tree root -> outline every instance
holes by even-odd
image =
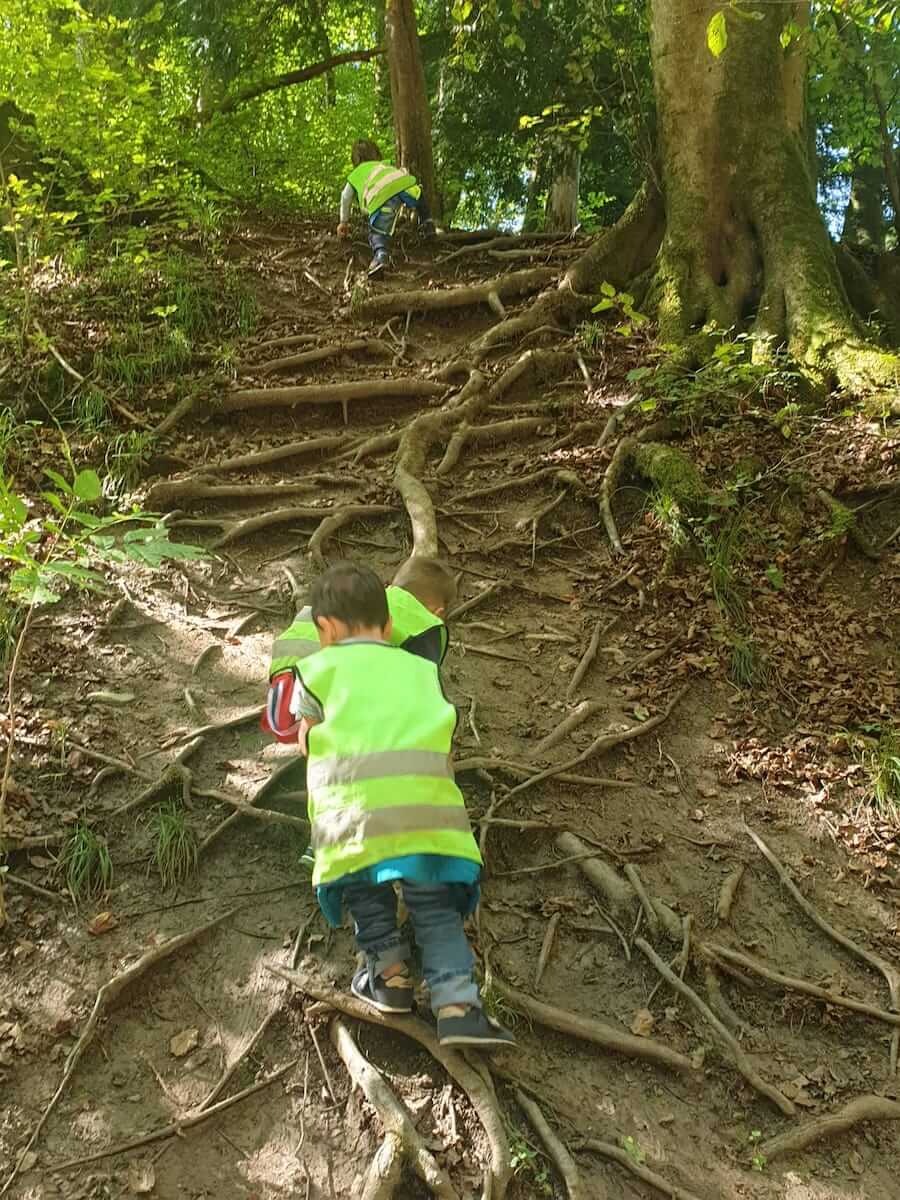
[[[504,1200],[511,1173],[509,1148],[502,1116],[492,1089],[475,1069],[457,1052],[440,1046],[435,1034],[429,1026],[413,1016],[389,1017],[379,1013],[350,995],[334,991],[313,976],[285,970],[275,966],[266,966],[268,971],[284,979],[298,989],[348,1016],[398,1032],[416,1041],[432,1054],[467,1095],[481,1122],[490,1146],[491,1168],[491,1200]]]
[[[831,939],[881,974],[887,984],[892,1008],[895,1012],[900,1012],[900,972],[884,959],[860,945],[828,923],[802,894],[785,868],[758,834],[745,825],[745,830],[778,875],[784,886],[801,909],[813,923]],[[900,1030],[896,1029],[891,1041],[890,1060],[890,1073],[896,1076],[900,1043]]]
[[[81,1158],[70,1160],[49,1169],[57,1172],[66,1171],[140,1148],[176,1136],[182,1137],[185,1131],[203,1122],[269,1086],[284,1076],[300,1062],[299,1058],[295,1058],[269,1075],[232,1096],[208,1108],[198,1110],[160,1129],[145,1135]]]
[[[318,474],[306,477],[302,482],[267,485],[238,484],[226,485],[209,483],[206,478],[197,477],[173,481],[164,481],[154,485],[148,491],[145,505],[154,510],[164,510],[183,506],[193,501],[216,501],[229,499],[258,500],[299,495],[317,490],[317,485],[323,481],[333,483],[339,486],[359,486],[359,480],[348,477]]]
[[[565,485],[581,488],[581,480],[574,472],[554,467],[547,467],[532,473],[475,489],[455,497],[455,503],[464,503],[489,496],[496,495],[504,491],[525,487],[529,487],[538,482],[551,477]]]
[[[595,1139],[587,1139],[579,1143],[579,1147],[602,1156],[616,1162],[628,1172],[673,1200],[700,1200],[695,1194],[675,1185],[643,1164],[636,1161],[634,1157],[618,1146]]]
[[[566,691],[566,700],[570,702],[582,680],[595,659],[601,639],[617,622],[619,618],[618,613],[611,621],[603,625],[601,621],[597,621],[586,649],[574,672]]]
[[[577,296],[569,290],[553,289],[544,293],[522,314],[502,321],[469,344],[468,352],[472,362],[481,363],[491,351],[505,345],[518,342],[549,324],[558,330],[562,325],[574,329],[578,320],[589,314],[593,301],[589,296]]]
[[[364,458],[394,449],[400,441],[402,434],[400,430],[387,433],[375,435],[362,441],[353,452],[349,452],[345,457],[350,457],[353,465],[359,464]]]
[[[491,582],[474,596],[456,606],[448,615],[448,619],[456,621],[461,616],[467,613],[506,587],[510,586],[506,580],[496,580]]]
[[[64,894],[48,890],[6,871],[3,876],[4,884],[13,886],[39,897],[50,900],[55,903],[67,903],[69,898]],[[7,852],[10,848],[4,842],[4,847]]]
[[[176,404],[174,408],[158,423],[152,431],[153,439],[159,439],[168,433],[187,416],[192,412],[199,402],[198,395],[190,394]]]
[[[179,742],[190,741],[212,734],[229,731],[240,727],[252,721],[258,721],[263,711],[260,705],[252,708],[243,710],[233,717],[177,733],[167,744],[171,745]]]
[[[787,1154],[800,1151],[824,1138],[838,1136],[862,1122],[872,1120],[900,1120],[900,1103],[877,1095],[867,1095],[857,1098],[847,1104],[836,1113],[814,1118],[794,1129],[777,1136],[759,1145],[758,1152],[768,1162]]]
[[[558,246],[562,248],[572,248],[574,240],[570,235],[542,234],[525,234],[501,235],[463,245],[440,260],[442,265],[463,256],[500,251],[523,246],[526,242],[534,242],[538,247]],[[544,252],[541,248],[534,253]]]
[[[310,824],[306,819],[277,811],[256,806],[219,789],[210,789],[192,788],[192,794],[201,798],[210,799],[227,804],[235,810],[235,815],[239,817],[249,817],[260,823],[277,824],[288,826],[308,835]],[[198,854],[206,847],[216,830],[214,830],[198,849]]]
[[[68,1056],[61,1081],[17,1159],[12,1171],[0,1190],[0,1196],[4,1195],[17,1176],[21,1163],[38,1138],[46,1122],[56,1106],[92,1039],[102,1017],[108,1013],[123,992],[153,966],[197,940],[234,915],[239,909],[232,909],[202,926],[174,937],[146,952],[133,964],[116,974],[99,989],[89,1018],[78,1040]]]
[[[251,797],[248,807],[253,808],[259,805],[264,798],[277,786],[284,775],[296,768],[296,761],[292,758],[286,761],[267,778]],[[224,833],[241,819],[246,813],[242,809],[233,812],[216,826],[198,846],[198,857],[202,856]],[[257,709],[253,712],[258,715]]]
[[[723,882],[718,897],[716,909],[717,920],[722,923],[728,923],[738,888],[745,872],[745,866],[741,864],[730,872]]]
[[[387,1200],[394,1195],[404,1160],[408,1160],[418,1176],[439,1200],[458,1200],[458,1195],[449,1178],[429,1151],[406,1110],[384,1078],[362,1054],[343,1020],[335,1016],[329,1027],[330,1037],[354,1084],[358,1086],[377,1113],[385,1132],[385,1139],[370,1169],[363,1191],[363,1200]]]
[[[446,390],[442,384],[416,378],[394,378],[331,384],[237,390],[226,394],[220,401],[219,409],[225,413],[304,405],[341,404],[344,424],[348,424],[348,406],[351,401],[368,401],[384,398],[402,398],[413,399],[439,396]]]
[[[684,685],[669,701],[662,713],[640,724],[620,733],[604,734],[595,739],[587,749],[567,762],[556,767],[549,767],[519,784],[511,790],[510,796],[547,779],[568,771],[593,757],[626,742],[642,736],[656,728],[667,720],[676,706],[689,690],[690,685]]]
[[[347,447],[352,440],[348,434],[329,435],[288,443],[261,451],[234,457],[204,465],[201,474],[216,474],[239,470],[245,470],[268,465],[285,459],[322,451],[337,451]]]
[[[298,506],[278,509],[234,521],[213,519],[202,523],[216,526],[223,531],[212,543],[212,548],[217,549],[274,525],[283,524],[300,520],[318,520],[321,524],[333,520],[341,514],[349,514],[346,519],[363,517],[369,515],[380,515],[394,511],[392,506],[359,504],[341,508],[314,506]],[[176,525],[191,525],[197,522],[179,519]],[[338,524],[346,523],[342,519]]]
[[[593,715],[604,710],[605,705],[601,702],[597,701],[582,701],[579,705],[539,742],[533,747],[530,758],[539,758],[548,750],[568,737],[571,732],[578,728]]]
[[[561,912],[554,912],[550,918],[542,944],[536,969],[533,985],[535,992],[539,986],[552,950],[561,916]]]
[[[748,1059],[734,1036],[695,991],[675,974],[659,957],[644,938],[636,938],[635,943],[664,979],[702,1015],[727,1051],[736,1069],[754,1089],[778,1107],[781,1112],[791,1117],[796,1111],[794,1104],[775,1087],[762,1079]]]
[[[533,767],[527,763],[521,763],[489,756],[472,756],[458,761],[454,765],[457,772],[473,770],[491,771],[495,770],[507,772],[517,778],[530,777]],[[583,775],[565,772],[561,772],[554,776],[559,782],[587,787],[603,787],[611,789],[630,789],[637,786],[634,782],[605,777]]]
[[[549,1005],[515,989],[499,977],[491,967],[491,986],[510,1007],[543,1026],[598,1046],[605,1050],[674,1070],[690,1073],[695,1069],[690,1059],[677,1051],[651,1038],[638,1037],[594,1019]]]
[[[538,1135],[548,1154],[564,1181],[569,1200],[587,1200],[578,1168],[573,1158],[563,1143],[548,1124],[538,1104],[517,1088],[515,1092],[516,1101],[528,1118]]]
[[[324,567],[325,563],[322,547],[339,529],[351,521],[371,515],[386,513],[394,511],[391,506],[379,505],[347,505],[323,519],[311,537],[308,544],[308,554],[320,567]]]
[[[298,354],[268,361],[261,364],[244,368],[249,372],[264,375],[314,364],[342,354],[363,353],[379,358],[392,358],[393,351],[381,339],[369,338],[353,340],[344,344],[337,343],[321,347]]]
[[[712,962],[708,960],[704,968],[704,981],[710,1008],[729,1030],[738,1038],[746,1032],[746,1025],[735,1012],[722,990],[721,982]],[[703,946],[701,953],[706,950]]]
[[[140,793],[117,808],[111,815],[115,818],[142,808],[172,792],[180,791],[184,803],[189,806],[192,780],[192,773],[184,764],[201,746],[204,739],[202,734],[196,736],[180,750],[174,761],[165,768],[159,777]]]
[[[437,476],[444,476],[450,473],[457,464],[464,448],[469,442],[502,438],[506,440],[519,436],[535,433],[546,422],[540,418],[523,417],[477,426],[471,426],[466,423],[461,424],[448,441],[444,456],[436,470]]]
[[[366,318],[387,316],[415,311],[445,311],[463,307],[474,306],[518,299],[538,291],[552,282],[558,273],[552,268],[534,268],[499,276],[481,284],[454,288],[387,293],[362,302],[354,310],[354,315]]]
[[[854,510],[844,505],[823,488],[817,488],[815,492],[816,497],[822,505],[828,509],[838,527],[846,530],[846,536],[855,548],[866,557],[877,562],[881,560],[881,550],[874,546],[861,530],[857,521]]]
[[[315,334],[297,334],[283,336],[253,345],[251,349],[256,353],[287,346],[304,345],[312,345],[316,343],[319,335]],[[239,369],[252,369],[252,367],[244,364]]]
[[[642,900],[631,883],[625,880],[610,866],[594,856],[589,855],[583,841],[573,834],[566,832],[557,836],[556,845],[564,854],[579,855],[579,868],[592,885],[600,892],[616,913],[630,912],[636,899],[643,907],[646,903],[652,910],[658,923],[663,929],[670,940],[677,943],[683,939],[683,926],[677,915],[668,905],[654,897],[647,896]]]

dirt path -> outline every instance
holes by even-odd
[[[624,479],[614,510],[627,555],[612,555],[596,498],[617,439],[600,435],[634,397],[626,374],[647,351],[639,338],[577,345],[553,332],[474,363],[473,346],[499,319],[488,302],[411,317],[368,315],[379,299],[428,285],[478,286],[498,262],[471,253],[434,266],[434,251],[411,244],[396,273],[367,298],[336,245],[307,228],[291,252],[254,234],[233,250],[257,272],[270,321],[214,409],[174,428],[167,450],[198,469],[150,481],[149,505],[176,511],[179,533],[216,545],[216,557],[124,579],[127,603],[98,610],[70,597],[34,635],[12,813],[14,834],[57,834],[81,811],[108,837],[116,874],[107,902],[79,911],[12,888],[13,923],[0,944],[0,1163],[12,1166],[57,1088],[100,987],[150,950],[235,908],[236,913],[145,973],[109,1007],[8,1194],[12,1197],[355,1197],[384,1132],[329,1041],[329,1012],[310,1008],[324,985],[345,986],[354,961],[350,931],[325,932],[299,861],[306,842],[300,826],[239,818],[219,831],[232,809],[205,789],[251,801],[276,766],[286,770],[260,806],[302,818],[302,766],[256,731],[270,643],[324,559],[359,555],[387,576],[414,546],[437,549],[461,572],[464,610],[454,622],[445,682],[458,710],[459,779],[484,838],[487,866],[477,945],[493,971],[487,995],[515,1026],[520,1048],[490,1062],[511,1156],[510,1200],[567,1194],[514,1092],[530,1095],[577,1161],[583,1198],[660,1195],[638,1172],[652,1169],[679,1196],[854,1200],[895,1196],[900,1126],[874,1121],[782,1157],[769,1140],[868,1093],[893,1100],[891,996],[871,958],[900,970],[894,829],[859,803],[863,778],[833,732],[896,713],[896,556],[869,564],[841,539],[820,537],[816,485],[844,493],[894,482],[895,445],[827,419],[792,442],[757,413],[682,432],[682,444],[713,486],[750,452],[778,479],[751,509],[756,533],[731,573],[758,582],[775,565],[782,585],[750,583],[744,600],[767,668],[743,689],[728,681],[735,645],[723,641],[707,565],[673,558],[664,515]],[[422,1046],[397,1032],[349,1020],[358,1047],[404,1101],[458,1197],[482,1197],[491,1153],[482,1112]],[[150,873],[151,813],[182,779],[119,815],[192,742],[189,820],[204,848],[196,874],[173,895]],[[56,1167],[142,1137],[265,1080],[286,1065],[282,1076],[182,1135],[60,1172]],[[756,830],[821,917],[870,958],[868,963],[810,920],[746,830]],[[754,963],[869,1004],[880,1019],[764,981]],[[15,852],[11,870],[26,882],[54,889],[47,848]],[[573,1035],[571,1015],[613,1027],[618,1052]],[[866,528],[883,539],[898,522],[889,491]],[[298,962],[308,994],[267,970]],[[410,1175],[395,1194],[409,1200],[431,1193]],[[723,885],[741,869],[729,915],[720,910]],[[98,780],[102,754],[132,766]],[[619,1147],[620,1163],[587,1148],[590,1140]],[[89,693],[133,693],[125,705]],[[92,936],[97,908],[112,914]],[[570,1015],[535,1009],[528,996]]]

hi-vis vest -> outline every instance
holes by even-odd
[[[369,161],[360,164],[350,174],[348,181],[355,190],[362,210],[369,216],[399,193],[406,190],[417,199],[421,192],[414,176],[403,170],[382,162]]]
[[[315,850],[314,887],[389,859],[414,854],[435,854],[481,862],[462,796],[454,781],[449,753],[457,714],[441,690],[436,665],[384,643],[352,642],[335,644],[306,659],[297,669],[305,689],[322,707],[325,720],[309,729],[307,775],[312,844]]]
[[[389,610],[392,620],[391,645],[403,645],[416,654],[415,638],[433,628],[440,627],[440,662],[442,662],[448,648],[448,637],[446,627],[440,618],[431,613],[417,598],[403,588],[391,586],[386,589]],[[275,639],[272,646],[269,679],[281,672],[297,666],[304,658],[320,649],[318,633],[312,619],[312,609],[307,605],[295,618],[291,626]]]

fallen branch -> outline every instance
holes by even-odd
[[[511,1173],[509,1149],[502,1115],[492,1090],[477,1071],[457,1052],[439,1045],[434,1030],[414,1016],[385,1016],[351,995],[335,991],[309,974],[302,974],[267,965],[268,971],[286,980],[301,991],[347,1015],[403,1034],[418,1042],[438,1061],[467,1095],[481,1122],[490,1146],[491,1168],[491,1200],[504,1200]]]
[[[363,1200],[386,1200],[394,1194],[399,1177],[395,1161],[401,1166],[408,1160],[416,1174],[439,1200],[458,1200],[458,1195],[445,1171],[438,1164],[415,1127],[409,1115],[383,1076],[362,1054],[343,1020],[335,1016],[329,1027],[330,1037],[354,1084],[358,1086],[378,1115],[385,1132],[385,1139],[370,1168],[363,1190]]]
[[[17,1176],[21,1163],[34,1144],[72,1077],[98,1026],[101,1018],[107,1014],[124,990],[159,962],[192,943],[234,915],[239,909],[234,908],[202,926],[172,938],[146,952],[134,963],[111,978],[98,991],[91,1014],[79,1038],[68,1057],[60,1083],[31,1134],[27,1143],[20,1153],[11,1173],[0,1190],[0,1197],[7,1191]]]
[[[595,625],[587,647],[573,674],[566,692],[566,700],[570,701],[585,675],[595,659],[599,646],[601,638],[612,629],[619,619],[618,613],[613,619],[604,625],[598,620]]]
[[[595,1139],[587,1139],[579,1143],[580,1147],[614,1161],[631,1174],[674,1200],[700,1200],[695,1194],[673,1184],[643,1164],[636,1161],[634,1157],[618,1146]]]
[[[515,1092],[516,1101],[525,1113],[536,1131],[548,1154],[564,1181],[569,1200],[585,1200],[586,1195],[576,1163],[563,1143],[550,1127],[537,1103],[525,1095],[523,1091],[517,1088]]]
[[[272,360],[246,369],[261,375],[266,375],[283,370],[294,369],[324,361],[341,354],[364,353],[381,358],[392,357],[392,350],[380,339],[363,339],[353,340],[344,344],[336,343],[294,355]]]
[[[438,396],[446,390],[442,384],[416,378],[395,378],[366,381],[258,389],[235,390],[223,396],[219,408],[225,413],[271,408],[337,404],[341,405],[344,423],[348,423],[348,406],[351,401],[369,401],[382,398],[414,398]]]
[[[873,1120],[900,1120],[900,1103],[877,1095],[866,1095],[855,1099],[847,1104],[836,1113],[814,1118],[796,1128],[777,1136],[758,1146],[758,1153],[768,1162],[787,1154],[803,1150],[822,1138],[838,1136],[864,1121]]]
[[[755,1090],[768,1099],[786,1115],[793,1116],[796,1110],[794,1104],[775,1087],[764,1080],[749,1061],[735,1037],[696,992],[664,963],[645,939],[637,937],[635,944],[674,990],[684,997],[708,1023],[720,1042],[727,1050],[736,1069]]]
[[[354,310],[354,315],[362,317],[380,317],[416,311],[443,311],[482,304],[493,305],[494,300],[505,301],[517,299],[531,294],[550,284],[558,275],[553,268],[534,268],[500,276],[477,285],[444,289],[399,291],[387,293],[362,302]]]
[[[677,1051],[651,1038],[637,1037],[592,1018],[586,1017],[547,1004],[512,988],[491,969],[491,985],[509,1006],[539,1024],[601,1047],[602,1049],[678,1071],[690,1072],[694,1070],[691,1060]]]
[[[745,825],[745,830],[778,875],[784,886],[801,909],[814,924],[835,942],[879,972],[887,983],[892,1010],[900,1012],[900,972],[889,963],[873,952],[868,950],[838,930],[825,920],[799,890],[786,869],[758,834]],[[890,1070],[892,1075],[897,1074],[898,1052],[900,1045],[900,1030],[895,1030],[891,1043],[890,1058]]]
[[[199,1110],[153,1132],[84,1157],[67,1161],[49,1169],[54,1172],[66,1171],[140,1148],[176,1136],[183,1136],[184,1132],[229,1108],[276,1082],[296,1066],[300,1060],[295,1058],[268,1076],[226,1099],[208,1108]]]

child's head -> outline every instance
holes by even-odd
[[[353,143],[351,154],[351,159],[354,167],[359,166],[361,163],[371,161],[381,161],[382,157],[380,149],[377,144],[368,139],[359,139]]]
[[[444,618],[449,609],[454,606],[457,596],[456,580],[451,570],[436,558],[416,555],[412,555],[399,567],[393,580],[393,585],[404,589],[412,594],[434,615]]]
[[[311,593],[312,616],[323,648],[351,637],[366,637],[385,641],[390,633],[390,620],[385,589],[380,579],[370,568],[350,562],[342,562],[331,567],[315,581]]]

